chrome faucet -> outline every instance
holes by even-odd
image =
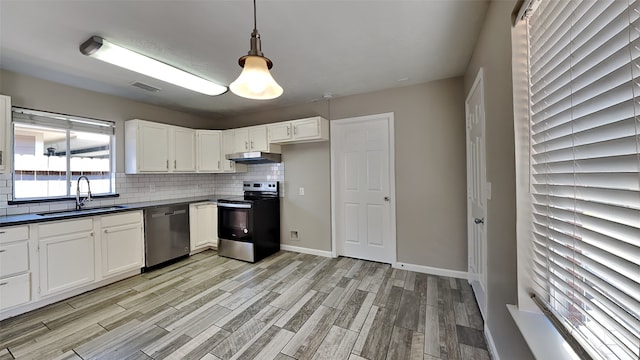
[[[76,210],[81,210],[87,201],[91,201],[91,197],[90,182],[88,178],[88,177],[83,175],[78,178],[77,182],[76,203]],[[83,178],[86,180],[87,184],[88,191],[87,192],[87,197],[85,198],[81,201],[80,198],[80,182]]]

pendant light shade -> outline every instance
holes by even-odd
[[[241,57],[238,62],[243,69],[240,75],[235,81],[230,84],[230,88],[233,93],[239,96],[250,99],[263,100],[273,99],[278,97],[283,94],[283,89],[273,78],[269,71],[272,66],[272,62],[268,58],[264,57],[261,48],[261,41],[256,24],[256,4],[253,0],[254,12],[254,28],[251,37],[250,50],[247,55]]]

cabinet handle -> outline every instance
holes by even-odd
[[[91,232],[90,235],[90,237],[94,237],[94,232]]]
[[[0,231],[0,234],[5,234],[5,231]]]
[[[6,282],[2,282],[1,284],[0,282],[0,286],[8,285],[8,283]]]
[[[174,169],[178,168],[177,167],[177,160],[174,160]]]
[[[7,251],[5,249],[1,249],[0,252],[1,253],[3,253]]]
[[[105,234],[109,233],[108,229],[105,229],[104,232]]]
[[[249,148],[248,141],[245,141],[245,149],[248,150]]]
[[[220,169],[220,160],[218,160],[217,165],[218,163],[217,168]]]
[[[254,147],[254,142],[252,139],[251,142],[250,148],[253,149]]]
[[[169,169],[169,160],[166,160],[166,169]]]
[[[290,128],[288,125],[287,130],[287,136],[290,136]]]
[[[297,126],[294,125],[293,128],[293,132],[295,136],[297,133]]]
[[[3,165],[3,152],[4,151],[0,150],[0,165]]]

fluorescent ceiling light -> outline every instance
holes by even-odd
[[[79,47],[82,54],[134,71],[153,78],[208,95],[214,96],[225,93],[228,90],[226,86],[219,85],[164,63],[112,43],[98,36],[92,36]]]

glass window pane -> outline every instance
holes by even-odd
[[[71,177],[70,192],[71,196],[76,194],[78,187],[77,181],[80,176],[87,176],[90,181],[92,195],[112,193],[111,184],[111,137],[107,135],[74,131],[70,131],[70,152],[69,150]],[[87,184],[83,181],[80,185],[81,196],[87,193]]]
[[[14,194],[16,199],[20,199],[67,196],[66,181],[67,166],[66,155],[66,130],[57,129],[23,124],[15,124],[14,131],[15,136],[14,157]]]

